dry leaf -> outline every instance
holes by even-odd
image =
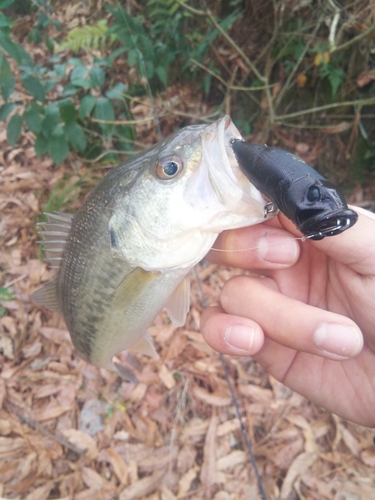
[[[64,437],[72,444],[76,446],[82,450],[87,450],[85,455],[87,459],[92,460],[96,458],[99,453],[95,440],[90,436],[84,432],[80,430],[74,429],[66,429],[63,433]]]
[[[206,488],[208,488],[213,485],[216,481],[216,436],[218,420],[216,415],[217,414],[213,413],[210,420],[206,436],[203,452],[203,462],[201,468],[200,477],[201,481]]]
[[[83,467],[82,470],[82,478],[87,487],[88,487],[95,490],[102,490],[106,482],[97,472],[92,469],[87,467]]]
[[[120,492],[119,500],[135,500],[149,494],[157,488],[161,486],[161,481],[165,473],[164,471],[157,471],[157,472],[134,483]]]

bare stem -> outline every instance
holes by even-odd
[[[366,99],[349,101],[339,102],[321,106],[316,107],[292,113],[277,116],[276,119],[277,122],[284,120],[288,120],[288,119],[313,113],[341,107],[350,106],[359,106],[375,104],[375,98],[368,98]]]
[[[359,35],[336,47],[333,47],[330,51],[331,54],[334,53],[344,50],[365,38],[375,31],[375,22],[371,27]]]

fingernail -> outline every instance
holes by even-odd
[[[272,263],[287,264],[294,262],[298,254],[299,248],[298,244],[295,240],[291,238],[274,234],[272,235],[266,236],[258,240],[257,245],[257,254],[261,260]]]
[[[224,340],[231,346],[235,348],[240,349],[244,351],[249,351],[252,349],[254,342],[255,330],[251,328],[240,325],[232,325],[227,328],[224,332]]]
[[[314,333],[314,343],[318,348],[327,353],[333,354],[342,358],[346,358],[354,356],[360,352],[363,342],[362,336],[359,330],[351,326],[335,323],[322,323]]]

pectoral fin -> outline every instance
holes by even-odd
[[[155,279],[159,276],[159,273],[146,271],[141,268],[135,268],[122,282],[116,291],[112,301],[113,308],[123,308],[126,303],[126,307],[130,308],[131,304],[137,300],[147,290],[147,286]]]
[[[183,326],[185,323],[187,314],[190,308],[190,281],[187,276],[177,287],[168,300],[164,308],[167,310],[168,315],[176,327]]]
[[[61,315],[61,310],[58,302],[57,289],[57,279],[55,279],[32,294],[31,299],[35,302],[42,305],[55,312]]]

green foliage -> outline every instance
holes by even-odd
[[[4,302],[12,300],[14,296],[14,293],[9,291],[7,288],[1,287],[0,288],[0,302]],[[2,307],[0,307],[0,317],[4,316],[6,312],[6,308]]]
[[[70,30],[64,38],[52,39],[61,27],[54,18],[50,0],[28,0],[24,2],[36,18],[35,26],[30,32],[28,41],[48,48],[49,59],[38,63],[12,36],[13,20],[20,12],[22,0],[0,0],[0,92],[3,102],[0,108],[0,121],[7,121],[7,137],[11,146],[16,144],[24,127],[35,135],[35,150],[38,155],[49,154],[58,165],[72,150],[87,158],[102,157],[105,161],[116,160],[116,152],[132,151],[135,132],[133,126],[119,123],[133,120],[128,103],[131,98],[145,95],[150,84],[153,93],[162,92],[172,82],[176,86],[189,80],[194,91],[205,94],[215,114],[222,113],[228,104],[243,133],[250,134],[254,120],[267,116],[272,127],[282,115],[282,106],[291,113],[334,101],[339,93],[344,97],[349,64],[343,53],[331,51],[331,37],[322,17],[310,9],[285,12],[279,20],[275,2],[273,15],[258,17],[258,21],[251,19],[260,38],[255,41],[252,31],[249,35],[247,14],[251,4],[237,0],[226,2],[186,2],[186,8],[175,0],[143,0],[131,6],[131,14],[118,2],[113,1],[99,12],[103,19],[90,17],[90,24]],[[29,98],[21,103],[15,93],[15,80],[11,67],[17,66],[17,81]],[[269,40],[273,29],[277,29],[277,36]],[[207,5],[217,13],[215,17],[207,10]]]
[[[107,43],[112,44],[115,38],[109,31],[106,19],[98,21],[95,25],[88,25],[71,30],[67,35],[66,40],[60,44],[55,49],[56,52],[60,52],[66,50],[70,50],[76,54],[81,50],[89,51],[91,49],[97,50],[99,49],[104,50]]]
[[[323,78],[327,78],[330,84],[332,92],[332,96],[335,97],[341,85],[345,79],[346,75],[344,71],[339,68],[336,61],[331,61],[327,63],[323,62],[320,66],[320,76]]]

